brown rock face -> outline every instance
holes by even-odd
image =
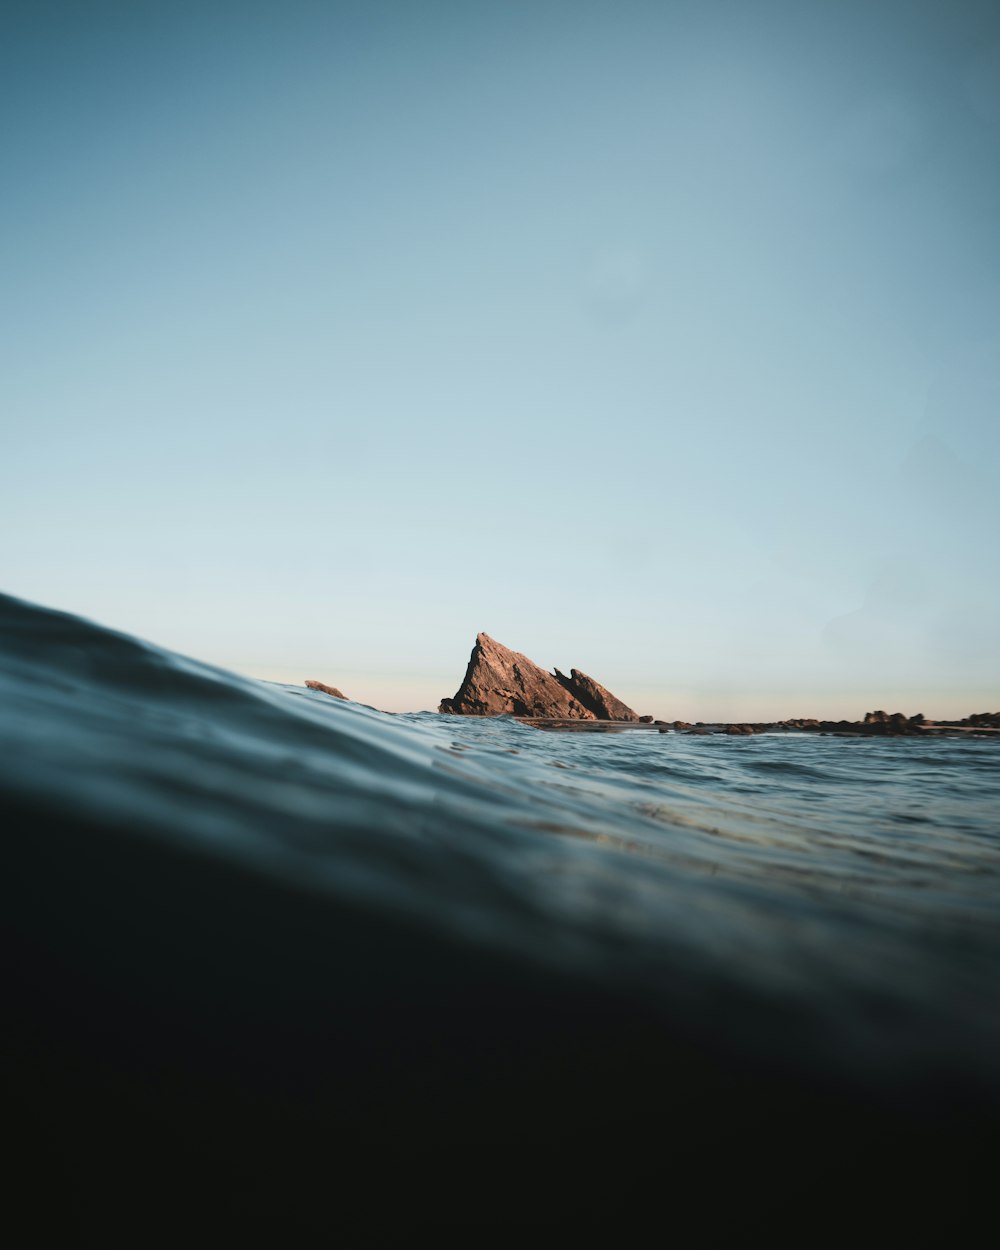
[[[595,719],[623,721],[636,721],[640,720],[636,713],[597,682],[581,671],[573,668],[569,679],[557,669],[554,670],[556,678],[578,701],[593,712]]]
[[[483,632],[477,638],[463,682],[455,697],[442,700],[438,710],[443,713],[489,716],[508,714],[521,717],[584,720],[638,720],[636,714],[592,679],[574,669],[569,679],[557,670],[554,675],[545,671],[524,655],[508,649]]]
[[[338,689],[315,680],[309,679],[304,682],[306,687],[323,692],[330,696],[347,701],[347,697]]]

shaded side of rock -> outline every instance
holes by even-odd
[[[592,711],[596,719],[635,722],[641,719],[635,712],[588,675],[574,668],[569,678],[555,668],[555,676],[565,689],[584,706]]]
[[[329,686],[316,680],[309,679],[304,682],[306,687],[322,692],[332,697],[348,701],[347,696],[337,688]]]
[[[521,717],[595,720],[599,717],[555,677],[541,668],[524,655],[508,649],[485,633],[479,633],[463,682],[455,696],[442,700],[438,710],[442,713],[487,716],[508,714]]]

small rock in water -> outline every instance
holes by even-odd
[[[304,684],[308,688],[322,692],[332,697],[348,701],[347,696],[337,688],[325,684],[316,680],[307,679]]]

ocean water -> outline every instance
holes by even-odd
[[[41,1223],[96,1243],[175,1237],[190,1226],[397,1241],[405,1228],[625,1225],[654,1209],[690,1223],[689,1243],[720,1244],[750,1226],[776,1231],[806,1210],[828,1222],[875,1202],[886,1229],[952,1229],[985,1199],[985,1150],[1000,1102],[1000,743],[990,740],[548,732],[510,720],[388,714],[305,689],[248,680],[54,611],[0,598],[0,793],[3,799],[8,1104],[22,1166],[19,1189]]]

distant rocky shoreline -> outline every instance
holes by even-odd
[[[892,737],[947,733],[986,737],[1000,733],[1000,712],[974,713],[960,720],[931,721],[921,713],[911,716],[879,710],[868,712],[861,721],[796,718],[765,722],[717,723],[654,720],[651,715],[639,715],[586,673],[573,667],[568,677],[557,668],[550,674],[521,653],[514,652],[481,631],[477,637],[462,684],[454,696],[442,699],[438,711],[443,714],[485,717],[507,715],[538,728],[600,731],[641,728],[698,735],[721,734],[732,736],[797,732],[859,736]],[[338,688],[308,679],[304,685],[339,699],[347,698]]]
[[[746,736],[765,733],[813,733],[825,735],[887,737],[940,735],[949,734],[977,737],[990,737],[1000,734],[1000,712],[972,714],[960,720],[931,720],[921,715],[907,717],[902,713],[889,714],[880,710],[867,713],[863,721],[835,721],[812,718],[795,718],[769,722],[713,723],[657,720],[639,723],[613,722],[576,722],[556,719],[518,718],[523,723],[544,729],[563,729],[588,731],[638,729],[653,729],[661,733],[681,733],[691,735],[713,735]]]

